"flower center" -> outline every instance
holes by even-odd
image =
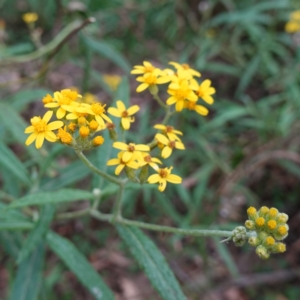
[[[154,74],[148,74],[150,75],[145,78],[145,83],[146,83],[150,85],[155,84],[157,79],[156,76],[152,75]]]
[[[186,101],[187,108],[190,110],[194,110],[196,105],[196,103],[194,102],[188,101],[187,103]]]
[[[45,121],[41,119],[38,119],[40,120],[35,122],[31,125],[33,125],[34,129],[37,133],[41,133],[46,131],[47,125]]]
[[[186,99],[188,92],[186,89],[178,89],[176,92],[175,96],[178,100],[182,100]]]
[[[61,93],[62,95],[70,100],[70,102],[75,101],[78,97],[78,93],[75,91],[70,91],[72,90],[64,89],[66,90],[62,90]]]
[[[128,118],[128,112],[126,110],[122,112],[122,117],[126,118],[127,116]]]
[[[91,108],[93,112],[97,115],[100,115],[104,113],[105,111],[104,106],[103,106],[99,103],[95,103],[93,104],[92,104]]]
[[[151,66],[147,66],[146,68],[145,66],[145,73],[150,73],[155,70],[155,67]]]
[[[174,147],[175,149],[175,141],[170,141],[168,145],[169,147],[173,149]]]
[[[199,97],[202,97],[204,94],[203,90],[200,88],[199,89],[196,93]]]
[[[152,162],[151,157],[152,156],[148,155],[144,157],[144,161],[148,163]]]
[[[165,170],[163,169],[162,168],[159,172],[160,177],[162,178],[166,178],[168,174],[169,173]]]
[[[171,133],[174,129],[174,127],[167,125],[166,128],[166,132]]]
[[[61,105],[68,105],[73,101],[71,99],[64,96],[63,96],[59,99],[58,103]]]
[[[128,147],[128,151],[130,152],[134,152],[135,150],[135,145],[133,144],[129,144]]]

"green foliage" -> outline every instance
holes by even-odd
[[[159,292],[163,299],[169,300],[180,299],[187,299],[183,294],[177,281],[161,253],[152,241],[137,228],[133,227],[119,225],[117,228],[118,232],[123,240],[129,248],[131,253],[143,268],[148,278],[149,278],[153,285]]]

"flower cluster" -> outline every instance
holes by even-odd
[[[55,92],[53,96],[49,94],[44,97],[43,100],[44,105],[48,110],[42,118],[37,116],[33,117],[31,120],[31,125],[25,129],[25,133],[30,134],[25,143],[27,146],[35,141],[36,148],[41,148],[45,139],[51,142],[60,142],[63,144],[71,146],[75,149],[82,150],[87,150],[102,145],[104,141],[104,139],[101,135],[93,136],[98,132],[107,128],[105,122],[113,122],[106,114],[104,105],[98,102],[90,104],[78,100],[82,97],[76,90],[65,89],[60,91]],[[49,123],[50,119],[55,116],[56,120]],[[55,129],[58,131],[54,133]]]
[[[134,68],[131,72],[132,74],[139,75],[136,80],[141,83],[136,90],[137,92],[141,92],[147,89],[154,95],[158,95],[158,85],[164,84],[168,84],[167,92],[169,96],[165,103],[169,106],[175,105],[175,111],[180,112],[184,109],[194,110],[201,115],[208,115],[208,110],[205,106],[198,104],[198,100],[201,99],[208,104],[212,104],[214,100],[211,95],[215,94],[215,89],[211,85],[211,81],[207,79],[200,83],[195,79],[201,76],[199,72],[191,68],[186,64],[181,64],[174,62],[169,63],[174,69],[166,68],[168,69],[161,69],[154,66],[149,62],[144,61],[143,65],[134,66]]]
[[[295,33],[300,31],[300,10],[299,10],[292,12],[290,15],[289,21],[286,23],[285,27],[285,31],[289,33]]]
[[[256,252],[259,257],[265,259],[269,258],[271,253],[280,253],[285,252],[286,248],[285,244],[280,241],[287,237],[289,228],[286,222],[288,221],[288,217],[285,213],[281,213],[275,208],[269,208],[263,205],[258,211],[253,207],[249,207],[247,211],[248,217],[249,218],[245,223],[246,228],[250,230],[250,236],[248,240],[248,243],[256,248]]]
[[[31,125],[25,129],[25,133],[30,134],[26,141],[27,146],[35,141],[36,148],[41,148],[45,139],[51,142],[58,142],[70,146],[79,151],[88,150],[103,144],[105,139],[97,133],[109,129],[109,136],[114,142],[112,146],[120,151],[115,158],[110,159],[107,163],[108,166],[116,166],[115,173],[118,177],[124,169],[128,178],[135,182],[143,183],[158,184],[158,191],[164,191],[168,182],[178,184],[182,183],[182,178],[172,173],[173,166],[161,167],[162,161],[157,156],[166,159],[170,157],[174,151],[186,149],[180,137],[184,134],[170,125],[164,124],[157,124],[153,127],[158,130],[150,144],[137,144],[133,142],[126,143],[124,140],[120,141],[117,137],[116,126],[107,114],[119,119],[119,130],[128,131],[135,120],[135,115],[141,108],[137,105],[127,106],[120,100],[116,101],[116,106],[111,106],[106,109],[106,105],[99,102],[97,98],[91,94],[85,94],[83,98],[75,88],[57,91],[52,95],[48,94],[43,99],[44,105],[48,110],[43,117],[34,116],[31,120]],[[185,108],[192,109],[205,116],[209,112],[204,106],[196,104],[200,97],[209,104],[214,103],[211,95],[215,93],[215,89],[210,86],[210,80],[204,80],[200,85],[195,78],[201,76],[199,72],[192,69],[186,64],[170,63],[176,70],[168,69],[161,70],[148,62],[144,62],[143,66],[135,66],[131,73],[141,75],[136,78],[141,83],[137,89],[138,93],[148,88],[155,99],[158,100],[158,84],[168,83],[168,92],[169,96],[164,106],[170,116],[171,105],[175,104],[175,111],[179,112]],[[153,156],[149,153],[156,150],[158,154]],[[149,168],[156,173],[148,175]],[[52,117],[57,118],[50,122]]]

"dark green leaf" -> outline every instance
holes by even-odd
[[[176,279],[168,265],[165,259],[159,250],[153,242],[140,230],[138,228],[118,225],[117,228],[119,234],[130,250],[135,259],[136,259],[143,268],[146,274],[152,283],[154,287],[158,290],[163,299],[168,300],[173,300],[186,299],[182,292],[180,287]]]
[[[48,192],[42,192],[28,195],[22,198],[16,200],[11,203],[8,208],[24,207],[32,205],[44,205],[50,203],[54,203],[71,202],[79,200],[90,200],[95,196],[91,193],[83,190],[69,189],[62,189],[58,191]]]
[[[71,271],[76,275],[79,280],[89,291],[96,299],[107,300],[114,299],[113,294],[103,281],[99,275],[90,264],[87,260],[70,241],[50,231],[47,235],[47,239],[49,246],[64,262]]]
[[[17,262],[18,264],[28,257],[28,256],[34,249],[42,240],[49,229],[49,226],[51,222],[54,215],[55,209],[56,208],[52,205],[45,205],[42,209],[40,215],[40,217],[38,221],[33,229],[28,236],[18,256]]]
[[[43,264],[44,260],[45,248],[43,244],[40,244],[35,250],[18,268],[15,280],[13,284],[10,300],[33,300],[37,299],[41,284]]]

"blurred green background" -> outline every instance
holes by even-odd
[[[49,92],[76,86],[81,93],[91,93],[108,105],[118,99],[140,105],[142,110],[127,139],[137,142],[150,142],[155,130],[151,127],[162,118],[162,114],[148,92],[136,93],[137,82],[130,72],[133,66],[146,60],[164,69],[170,60],[186,63],[203,74],[201,79],[210,79],[217,92],[208,117],[184,112],[175,116],[171,123],[184,133],[183,140],[188,150],[175,152],[168,162],[184,180],[181,186],[169,186],[163,194],[156,190],[136,187],[127,191],[124,204],[125,216],[131,219],[178,227],[231,229],[245,222],[247,206],[274,206],[289,215],[290,234],[286,240],[287,250],[284,254],[274,255],[267,261],[261,261],[249,245],[237,249],[232,243],[221,244],[215,239],[194,238],[147,232],[166,256],[188,299],[237,299],[299,299],[300,229],[300,157],[299,153],[300,105],[300,32],[289,33],[284,30],[290,13],[300,8],[300,2],[284,0],[260,1],[249,0],[175,1],[162,0],[144,1],[95,0],[85,1],[51,0],[0,0],[0,184],[2,193],[17,198],[31,191],[44,191],[67,187],[75,187],[88,190],[107,187],[79,161],[71,150],[59,145],[44,144],[42,151],[23,145],[26,138],[23,132],[32,116],[45,114],[41,100]],[[51,228],[73,241],[102,275],[119,299],[160,299],[110,225],[87,218],[65,221],[56,221]],[[54,255],[48,253],[39,299],[93,299]],[[26,235],[19,232],[0,231],[0,299],[7,299],[16,271],[14,260]],[[46,45],[59,38],[61,31],[67,24],[95,16],[96,22],[84,28],[70,39],[57,51],[50,51],[34,59],[28,59],[41,43]],[[34,29],[30,30],[22,19],[22,13],[36,12],[39,17]],[[103,148],[87,154],[96,165],[107,159]],[[112,196],[108,193],[101,205],[101,211],[109,212],[112,205]],[[84,203],[62,206],[60,210],[84,208]],[[28,186],[27,175],[35,182],[34,186]],[[17,57],[26,55],[21,63],[14,61]],[[6,164],[9,159],[15,164]]]

